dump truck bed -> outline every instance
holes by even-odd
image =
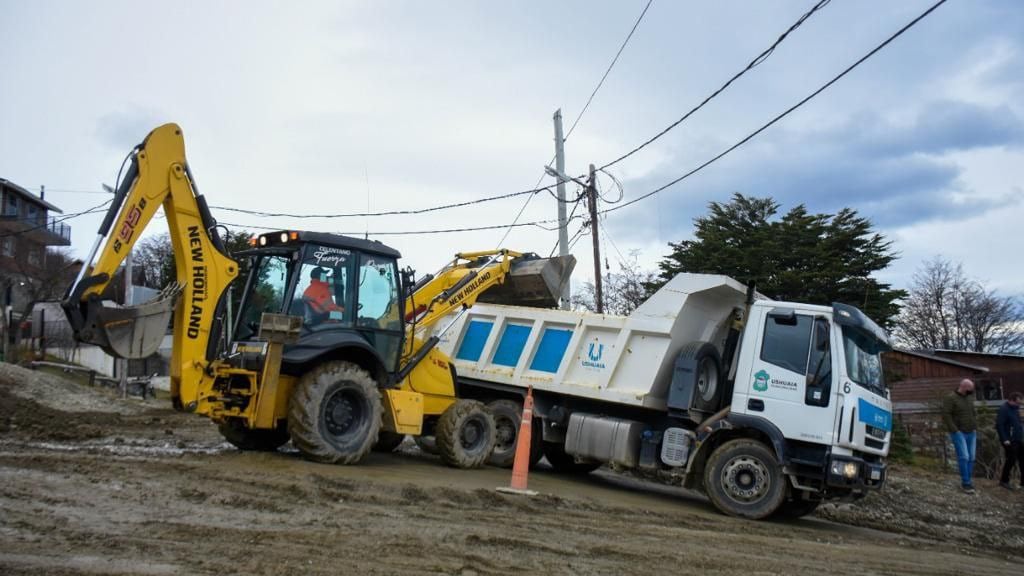
[[[744,303],[746,288],[738,282],[723,275],[681,274],[674,278],[627,317],[579,312],[498,305],[478,304],[467,312],[441,339],[439,346],[454,360],[458,377],[540,390],[655,409],[664,409],[675,359],[682,346],[694,341],[712,342],[721,351],[732,311]]]

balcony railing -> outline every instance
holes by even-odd
[[[4,229],[22,236],[31,241],[52,246],[69,246],[71,241],[71,227],[63,222],[57,217],[47,217],[42,214],[30,217],[25,217],[11,213],[7,210],[2,210],[0,214],[0,223]]]
[[[55,236],[60,238],[67,243],[63,245],[69,245],[71,240],[71,227],[57,220],[57,218],[53,217],[49,218],[46,226],[46,230]]]

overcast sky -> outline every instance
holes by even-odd
[[[82,193],[113,182],[124,154],[160,123],[178,122],[185,131],[188,158],[200,188],[212,205],[316,214],[419,208],[533,188],[553,153],[552,113],[561,107],[569,128],[647,1],[607,2],[57,2],[0,0],[0,176],[34,190],[45,184],[48,199],[71,214],[104,201],[104,195]],[[963,263],[968,273],[1007,293],[1024,293],[1024,148],[1024,11],[1016,0],[952,0],[816,99],[729,156],[656,196],[607,215],[605,252],[611,262],[638,249],[642,265],[653,268],[672,242],[692,237],[692,219],[734,192],[776,198],[786,210],[801,202],[813,211],[833,211],[849,206],[870,218],[903,256],[881,277],[903,287],[923,260],[939,253]],[[741,68],[814,4],[811,0],[706,2],[656,0],[566,145],[568,172],[582,174],[590,163],[603,164],[663,129]],[[815,89],[927,8],[933,1],[833,1],[792,34],[769,59],[668,135],[611,170],[623,182],[626,201],[654,189],[715,155]],[[404,253],[406,262],[424,273],[437,268],[455,252],[497,247],[504,230],[415,236],[376,236],[372,233],[510,224],[527,198],[520,197],[421,216],[298,221],[214,211],[217,219],[228,223],[370,234]],[[557,233],[532,227],[513,229],[504,247],[549,254]],[[84,256],[101,218],[97,215],[72,219],[74,249]],[[557,203],[544,193],[529,201],[520,222],[554,219]],[[592,277],[589,237],[576,243],[577,282]]]

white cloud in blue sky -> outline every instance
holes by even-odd
[[[50,200],[72,212],[100,202],[103,196],[61,193],[56,190],[92,188],[113,180],[124,153],[158,123],[175,120],[185,128],[190,163],[211,204],[314,213],[420,207],[531,188],[552,154],[551,113],[561,106],[567,121],[573,120],[645,2],[379,3],[188,2],[175,5],[126,2],[20,2],[0,1],[0,74],[0,176],[33,188],[46,183]],[[1024,14],[1014,2],[953,0],[824,94],[722,161],[654,198],[610,215],[604,225],[619,250],[640,249],[651,267],[667,250],[665,243],[686,238],[708,202],[741,192],[825,212],[851,206],[874,220],[904,256],[884,276],[902,286],[922,260],[940,252],[965,263],[966,270],[1005,291],[1024,292],[1019,224],[1024,218]],[[568,171],[582,174],[590,161],[600,165],[660,130],[732,75],[813,4],[809,1],[695,3],[657,0],[567,145]],[[925,1],[899,2],[835,0],[793,34],[768,60],[668,136],[617,167],[628,200],[670,180],[715,154],[810,92],[931,4]],[[522,203],[516,199],[422,217],[302,222],[310,229],[349,232],[477,226],[511,222]],[[492,231],[427,237],[382,237],[422,272],[436,267],[455,251],[493,247],[503,234]],[[509,235],[508,247],[547,253],[556,240],[553,232],[519,228]],[[555,202],[541,194],[523,212],[526,221],[554,217]],[[75,245],[84,253],[99,217],[72,220]],[[217,213],[223,221],[287,227],[295,222]],[[577,244],[578,280],[590,275],[589,249]]]

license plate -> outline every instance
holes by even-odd
[[[879,480],[881,476],[881,471],[876,469],[872,469],[870,473],[870,476],[872,480]]]

